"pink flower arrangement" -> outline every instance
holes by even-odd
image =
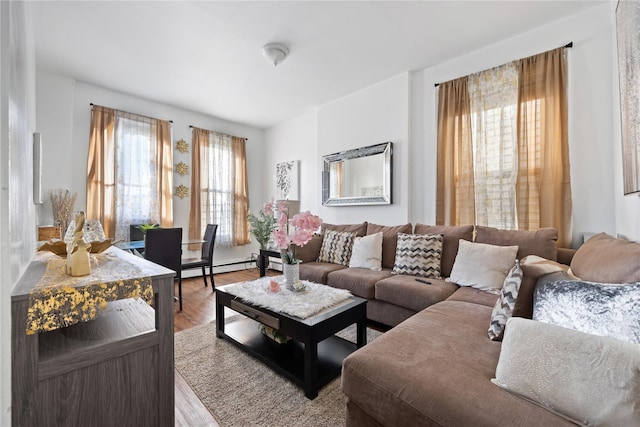
[[[277,224],[271,235],[274,240],[276,245],[282,252],[282,258],[284,263],[291,264],[298,263],[295,253],[295,248],[305,246],[312,238],[314,233],[322,225],[322,220],[317,216],[312,214],[308,211],[296,214],[290,220],[288,217],[288,209],[286,201],[277,201],[277,210],[280,214]],[[270,205],[269,209],[274,208]]]

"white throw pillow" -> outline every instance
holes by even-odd
[[[581,425],[640,426],[640,408],[638,404],[640,385],[640,345],[625,342],[607,337],[601,337],[537,321],[515,317],[508,320],[496,372],[496,378],[491,380],[495,384],[540,405]]]
[[[383,232],[377,233],[361,237],[356,237],[353,245],[352,252],[349,264],[349,267],[356,267],[369,269],[381,272]]]
[[[452,282],[461,286],[470,286],[490,293],[499,294],[505,279],[510,270],[514,265],[518,249],[518,246],[498,246],[481,243],[474,243],[460,238],[458,251],[455,260],[450,277],[448,281]]]

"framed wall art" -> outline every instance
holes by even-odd
[[[617,5],[616,14],[616,23],[620,98],[623,174],[623,181],[624,195],[640,192],[640,39],[638,35],[640,31],[640,2],[628,0],[620,0]]]
[[[276,164],[275,179],[277,193],[276,196],[278,200],[299,200],[299,160],[283,162]]]

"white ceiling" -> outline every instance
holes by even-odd
[[[37,67],[82,81],[220,118],[265,128],[301,114],[308,110],[403,72],[426,68],[583,10],[604,1],[475,1],[261,1],[255,2],[233,1],[147,1],[135,2],[113,1],[32,1],[36,38]],[[275,68],[261,54],[261,47],[269,42],[282,42],[290,48],[289,58]]]

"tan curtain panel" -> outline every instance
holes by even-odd
[[[437,187],[436,224],[443,225],[475,224],[474,178],[471,127],[470,106],[467,76],[463,78],[443,83],[439,86],[437,136],[438,140],[437,153]]]
[[[543,227],[553,227],[558,229],[558,246],[563,247],[570,246],[572,239],[572,207],[567,124],[567,101],[566,90],[567,82],[565,48],[560,48],[540,54],[519,61],[518,147],[519,166],[516,190],[519,228],[527,230]]]
[[[559,231],[558,246],[563,247],[571,245],[572,231],[572,212],[567,123],[567,81],[565,48],[560,48],[514,62],[517,69],[516,101],[499,101],[500,106],[488,103],[496,89],[486,85],[488,72],[479,73],[471,77],[483,76],[474,86],[483,86],[482,102],[470,103],[469,76],[440,84],[438,98],[438,128],[436,221],[438,225],[463,225],[494,221],[522,230],[533,230],[543,227],[554,227]],[[498,146],[503,160],[494,163],[501,167],[477,168],[482,162],[483,146],[487,141]],[[508,126],[510,110],[515,103],[516,111],[516,163],[508,161],[512,138]],[[515,169],[515,184],[495,191],[496,183],[490,173],[510,174],[511,168]],[[512,211],[514,197],[517,227],[510,218],[492,210],[497,202]],[[476,212],[479,199],[491,189],[490,209],[481,209],[481,216]],[[496,131],[488,132],[482,122],[493,115],[500,119]],[[483,172],[486,178],[484,184],[479,177]],[[503,76],[496,80],[509,80]],[[482,141],[488,134],[491,139]],[[503,67],[496,67],[500,73]],[[472,134],[473,123],[476,130]]]
[[[203,232],[201,198],[201,177],[203,160],[207,158],[207,153],[206,149],[209,143],[209,131],[196,128],[192,128],[192,135],[191,190],[189,225],[189,240],[200,240],[204,236]],[[190,250],[198,249],[198,245],[189,245]]]
[[[234,136],[232,139],[233,162],[235,163],[235,190],[234,188],[235,195],[234,200],[235,204],[234,211],[234,233],[235,245],[245,245],[250,243],[249,226],[248,218],[249,210],[249,202],[246,157],[246,139]]]
[[[93,105],[91,112],[91,123],[87,175],[87,218],[100,220],[106,236],[112,238],[115,234],[116,223],[115,214],[115,185],[114,144],[115,110],[109,108]]]
[[[171,124],[169,121],[158,120],[157,127],[157,150],[156,165],[157,171],[156,180],[157,184],[158,204],[160,219],[159,219],[161,227],[170,228],[174,226],[173,215],[173,199],[172,195],[173,185],[173,154]]]
[[[217,244],[221,246],[236,246],[250,243],[248,218],[249,208],[245,139],[202,129],[192,128],[192,176],[191,207],[189,227],[189,239],[198,240],[202,238],[207,223],[218,224]]]
[[[106,237],[121,240],[129,240],[129,225],[143,220],[150,221],[158,221],[162,227],[173,227],[172,185],[173,167],[171,126],[170,122],[95,105],[92,110],[87,175],[87,218],[99,220],[103,226]],[[148,181],[139,181],[137,185],[131,185],[140,174],[143,167],[147,173]],[[148,169],[150,164],[154,164],[155,168]],[[132,140],[140,143],[132,144]]]

